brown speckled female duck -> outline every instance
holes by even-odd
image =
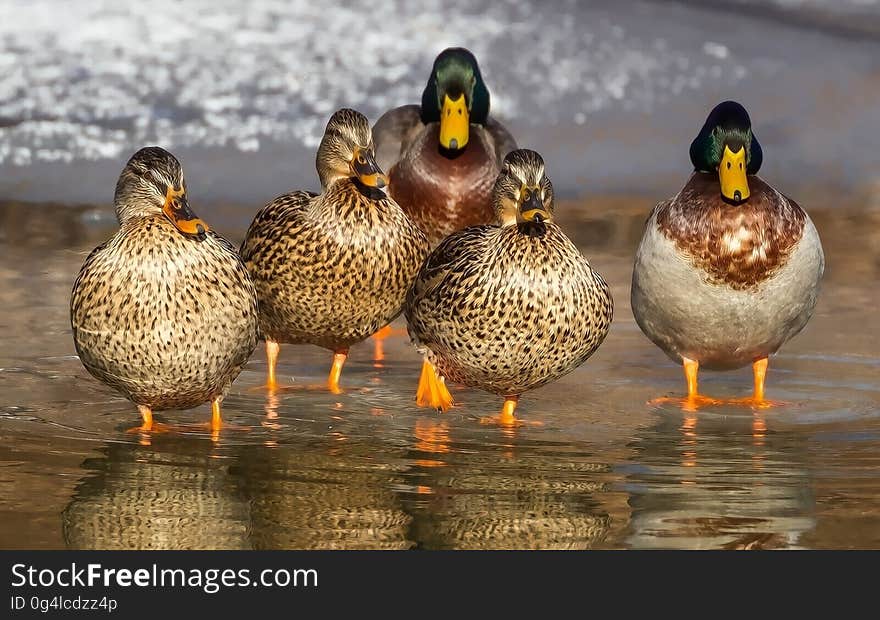
[[[493,202],[500,226],[471,227],[450,236],[433,251],[419,273],[407,299],[406,315],[412,340],[426,354],[417,395],[418,404],[445,410],[453,403],[445,384],[445,378],[497,394],[506,398],[500,423],[515,424],[514,412],[519,395],[569,373],[585,361],[599,346],[609,330],[614,306],[608,286],[553,220],[553,187],[544,172],[544,161],[535,151],[519,150],[509,153],[493,189]]]
[[[490,97],[474,55],[464,48],[451,48],[443,51],[436,59],[427,85],[423,93],[421,105],[407,105],[389,111],[378,120],[373,130],[379,164],[390,173],[390,193],[427,235],[433,245],[453,232],[469,226],[492,223],[494,216],[491,195],[493,186],[505,155],[516,148],[513,138],[501,124],[489,116]]]
[[[317,167],[323,191],[318,195],[299,190],[276,198],[256,215],[240,251],[255,283],[260,303],[260,327],[266,341],[269,370],[267,388],[277,388],[275,372],[280,343],[313,344],[332,350],[335,355],[327,387],[338,393],[338,381],[349,347],[362,341],[401,314],[407,289],[428,251],[427,239],[395,201],[382,192],[386,180],[374,157],[372,137],[367,119],[355,110],[341,109],[329,121],[317,155]]]
[[[213,410],[212,429],[221,427],[220,404],[225,392],[244,366],[257,343],[257,301],[254,286],[234,247],[194,215],[188,205],[182,167],[175,157],[159,147],[147,147],[137,152],[128,162],[116,185],[115,206],[121,229],[108,241],[94,250],[86,260],[75,283],[71,301],[71,324],[77,352],[87,371],[137,404],[143,418],[143,430],[153,429],[152,411],[191,408],[211,400]]]
[[[802,207],[756,176],[764,155],[752,131],[748,113],[739,103],[727,101],[715,107],[689,150],[695,171],[679,194],[653,208],[636,256],[631,295],[633,313],[642,331],[672,359],[684,365],[688,391],[685,403],[688,408],[720,402],[697,394],[698,367],[723,371],[753,364],[755,394],[742,402],[765,407],[764,382],[769,357],[807,324],[815,306],[824,266],[824,256],[818,233]]]

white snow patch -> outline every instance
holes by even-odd
[[[34,161],[123,158],[141,145],[157,143],[172,149],[184,146],[229,146],[250,153],[269,141],[292,141],[316,147],[329,115],[341,106],[356,107],[374,120],[388,108],[418,101],[434,56],[446,46],[465,45],[477,55],[492,95],[492,112],[503,118],[517,117],[531,123],[554,124],[574,118],[582,124],[591,113],[614,106],[650,111],[654,103],[685,89],[696,89],[718,74],[674,46],[676,41],[636,35],[608,17],[595,18],[590,9],[565,1],[552,12],[535,0],[482,1],[448,0],[436,9],[388,0],[373,0],[368,16],[360,4],[324,5],[308,0],[156,0],[149,1],[85,0],[64,4],[49,0],[6,0],[0,4],[0,163],[29,164]],[[731,76],[736,71],[723,44],[707,43],[704,51]]]

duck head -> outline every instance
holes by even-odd
[[[316,167],[324,190],[339,180],[353,178],[365,186],[373,188],[384,188],[387,184],[388,180],[376,161],[370,125],[366,117],[357,111],[350,109],[341,109],[334,113],[329,120],[317,154]]]
[[[747,176],[757,174],[763,159],[761,147],[753,133],[749,115],[742,105],[733,101],[726,101],[717,105],[710,113],[698,136],[693,141],[690,148],[690,156],[695,169],[700,172],[718,172],[721,193],[724,199],[733,204],[739,204],[747,200],[750,194]]]
[[[468,142],[471,123],[485,125],[488,118],[490,98],[475,57],[469,50],[462,48],[448,48],[439,54],[434,63],[431,75],[422,96],[421,119],[424,124],[440,122],[439,143],[443,149],[454,152],[464,149]]]
[[[194,214],[188,203],[185,181],[181,164],[172,154],[160,147],[152,146],[140,149],[130,159],[123,170],[117,182],[114,200],[117,217],[121,225],[133,219],[154,215],[162,214],[183,234],[202,238],[209,229],[208,225]]]
[[[552,184],[546,175],[544,161],[537,152],[526,149],[511,151],[506,157],[493,189],[493,203],[497,219],[502,226],[520,225],[525,230],[541,229],[545,223],[553,220],[554,197]]]

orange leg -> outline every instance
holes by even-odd
[[[348,348],[335,351],[333,361],[328,380],[328,388],[332,394],[340,394],[342,391],[339,386],[339,381],[342,369],[348,354]]]
[[[219,439],[220,431],[223,426],[221,414],[221,398],[217,397],[211,400],[212,414],[212,418],[210,427],[211,431],[211,439],[216,443]]]
[[[211,400],[212,413],[211,428],[212,431],[219,431],[223,425],[221,413],[221,399],[218,397]]]
[[[266,338],[267,377],[265,385],[250,388],[248,391],[255,392],[260,392],[265,391],[274,392],[281,389],[277,381],[276,371],[277,363],[280,351],[280,344],[276,341]]]
[[[416,399],[418,407],[431,407],[439,410],[443,412],[447,411],[453,404],[453,399],[445,384],[445,379],[441,377],[434,366],[425,358],[423,365],[417,392]]]
[[[523,426],[542,426],[543,423],[536,421],[523,421],[516,417],[515,413],[520,395],[506,396],[500,415],[493,417],[481,418],[481,424],[492,424],[507,428]]]
[[[276,370],[277,362],[280,351],[280,344],[274,340],[266,339],[266,348],[268,371],[266,386],[269,390],[273,390],[277,389]]]
[[[223,421],[222,417],[221,406],[223,397],[219,395],[211,399],[212,418],[209,427],[214,441],[219,440],[219,434],[221,430],[228,431],[234,430],[239,431],[249,431],[251,427],[245,426],[241,426]],[[272,398],[271,394],[268,398]],[[203,428],[205,426],[199,425]]]
[[[699,363],[698,361],[683,357],[683,365],[687,386],[688,394],[683,408],[687,411],[695,411],[701,406],[718,404],[722,401],[708,397],[699,394],[698,387],[698,381]]]
[[[151,445],[150,436],[155,432],[160,432],[160,425],[154,422],[151,408],[149,406],[137,405],[142,418],[142,424],[128,429],[125,431],[132,434],[136,433],[140,435],[139,441],[140,445],[145,446]]]
[[[211,399],[212,418],[210,424],[203,423],[191,424],[167,424],[153,420],[152,410],[150,406],[138,405],[143,421],[142,425],[128,430],[132,433],[139,432],[146,435],[160,433],[182,433],[205,430],[206,428],[211,431],[212,437],[215,441],[219,438],[220,429],[229,430],[250,430],[246,427],[238,426],[223,422],[221,412],[222,396],[217,396]]]
[[[419,386],[417,390],[417,405],[430,407],[436,409],[441,406],[438,400],[437,375],[437,371],[433,366],[423,361],[423,366]],[[419,393],[423,394],[419,399]]]
[[[686,379],[688,394],[688,399],[698,396],[698,378],[699,362],[687,358],[683,358],[683,366]]]
[[[761,403],[765,400],[764,395],[764,386],[768,364],[768,360],[766,357],[758,360],[753,363],[754,387],[754,391],[753,396],[756,403]]]
[[[753,397],[720,400],[704,396],[699,394],[697,381],[699,365],[697,361],[683,357],[683,365],[687,384],[688,394],[686,398],[682,399],[667,397],[651,400],[649,404],[656,404],[670,402],[676,402],[681,403],[683,410],[694,413],[700,406],[724,404],[731,405],[744,405],[763,409],[772,407],[784,403],[779,403],[766,400],[764,387],[768,364],[767,357],[756,360],[753,364],[754,384]]]
[[[765,409],[786,404],[778,401],[770,401],[765,398],[765,382],[768,366],[768,357],[757,359],[753,364],[754,388],[752,397],[735,399],[730,402],[737,404],[745,405],[760,409]]]
[[[393,330],[390,325],[387,325],[380,329],[372,335],[374,342],[374,361],[378,362],[385,360],[383,341],[391,335]]]
[[[144,405],[138,405],[138,410],[142,418],[142,424],[127,430],[130,433],[135,433],[150,434],[167,432],[173,430],[174,427],[168,425],[154,420],[151,407]]]
[[[140,405],[139,404],[138,409],[142,417],[143,422],[140,428],[134,430],[151,431],[153,427],[153,419],[151,407]]]
[[[659,404],[671,402],[680,403],[685,411],[694,412],[701,406],[719,404],[723,401],[707,397],[699,394],[698,387],[698,382],[699,362],[682,356],[683,368],[686,380],[687,388],[687,395],[685,398],[663,397],[649,401],[649,404]]]
[[[515,411],[518,403],[518,396],[513,396],[511,397],[507,397],[503,405],[499,420],[502,425],[513,425],[516,421]]]

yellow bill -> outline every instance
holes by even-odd
[[[375,154],[372,148],[356,148],[351,165],[353,173],[361,183],[369,187],[382,188],[388,184],[388,179],[381,169],[375,159]]]
[[[550,219],[549,213],[546,210],[540,195],[541,188],[536,186],[534,187],[523,187],[520,196],[521,203],[520,212],[523,221],[528,222],[535,221],[539,223],[544,222]]]
[[[746,148],[742,146],[735,153],[725,144],[723,156],[718,169],[722,196],[736,203],[744,201],[750,196],[746,173]]]
[[[465,147],[469,138],[469,114],[465,97],[462,93],[456,100],[453,100],[445,94],[441,111],[439,140],[442,147],[452,150],[458,150]]]
[[[169,186],[163,208],[163,212],[168,219],[173,223],[178,230],[185,234],[192,235],[202,235],[210,230],[207,224],[202,220],[196,216],[189,206],[184,189],[177,189],[172,186]]]

